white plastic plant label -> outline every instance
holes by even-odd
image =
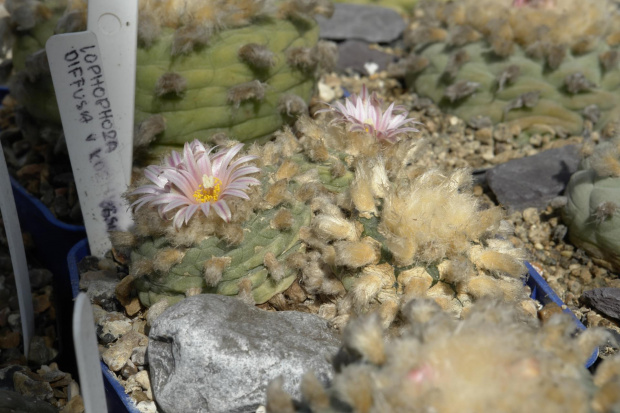
[[[90,300],[86,293],[81,292],[76,298],[73,315],[73,337],[80,381],[81,391],[84,403],[85,412],[100,413],[108,412],[106,402],[104,386],[99,353],[97,344],[95,326],[93,312]]]
[[[107,232],[113,230],[127,230],[132,221],[129,209],[121,194],[126,191],[128,184],[124,172],[121,154],[126,149],[121,146],[115,122],[116,110],[110,98],[101,55],[95,34],[91,32],[80,32],[52,36],[47,42],[46,49],[66,140],[91,252],[94,255],[102,257],[111,247]]]
[[[103,58],[103,66],[109,86],[108,90],[109,98],[115,110],[115,124],[119,142],[123,150],[121,155],[127,182],[130,182],[133,157],[133,146],[136,62],[138,6],[138,0],[88,0],[88,17],[87,28],[96,35]]]
[[[6,162],[2,148],[0,146],[0,208],[4,225],[6,236],[8,243],[16,286],[19,306],[22,329],[22,337],[25,356],[28,357],[30,340],[34,333],[34,313],[28,269],[20,226]]]

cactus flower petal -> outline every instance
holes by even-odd
[[[226,223],[232,219],[232,213],[225,199],[231,197],[250,199],[246,192],[249,186],[259,184],[258,179],[247,176],[261,171],[259,168],[246,164],[258,157],[248,155],[232,160],[244,147],[241,143],[212,154],[213,148],[208,149],[198,140],[185,144],[182,155],[174,151],[164,159],[161,166],[151,165],[145,169],[145,176],[152,184],[143,185],[131,192],[130,196],[141,196],[131,204],[136,210],[145,205],[157,206],[161,216],[166,217],[169,212],[178,208],[172,219],[174,225],[177,229],[188,222],[199,209],[207,216],[212,208]]]
[[[382,101],[377,97],[375,93],[369,96],[366,86],[364,84],[359,96],[353,94],[347,98],[344,105],[338,101],[333,105],[328,105],[330,109],[324,109],[317,112],[334,112],[337,116],[333,122],[345,123],[350,131],[365,131],[373,135],[379,140],[387,141],[392,143],[396,141],[396,136],[408,132],[417,132],[417,129],[406,125],[420,123],[411,118],[407,118],[408,113],[403,106],[396,106],[392,103],[384,113],[381,108]],[[402,112],[395,115],[394,112]]]

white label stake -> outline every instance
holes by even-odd
[[[128,185],[131,181],[131,176],[133,149],[134,116],[136,60],[138,5],[138,0],[88,0],[88,30],[96,33],[103,59],[103,66],[108,84],[109,97],[115,110],[115,124],[119,142],[122,149],[123,166]]]
[[[77,296],[74,307],[73,318],[73,337],[80,381],[81,392],[83,397],[85,412],[92,413],[102,413],[107,412],[105,393],[99,353],[97,344],[93,313],[91,304],[87,294],[82,292]]]
[[[113,230],[127,230],[132,221],[128,206],[121,195],[127,188],[121,156],[122,149],[119,143],[115,122],[116,110],[108,95],[108,84],[104,75],[104,70],[96,36],[91,32],[79,32],[52,36],[47,42],[46,49],[66,140],[91,252],[94,255],[101,257],[112,247],[107,232]]]
[[[20,313],[22,329],[22,336],[25,356],[28,357],[30,340],[34,332],[34,314],[30,282],[22,236],[7,166],[2,148],[0,146],[0,206],[10,253],[17,291]]]

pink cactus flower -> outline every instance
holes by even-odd
[[[363,84],[360,96],[353,94],[347,98],[344,105],[338,101],[328,109],[322,109],[316,113],[332,111],[337,115],[333,122],[346,123],[349,131],[365,131],[373,135],[378,139],[394,143],[398,135],[408,132],[418,132],[418,129],[411,127],[407,127],[408,124],[420,124],[412,118],[407,118],[408,112],[403,106],[394,106],[394,102],[383,112],[381,108],[382,102],[374,92],[369,96],[366,86]]]
[[[160,166],[150,165],[145,170],[145,177],[153,183],[139,187],[128,195],[138,195],[142,196],[131,204],[137,210],[146,204],[158,207],[158,211],[164,220],[172,210],[177,209],[172,219],[174,226],[178,229],[189,221],[199,208],[207,217],[212,209],[226,222],[230,222],[232,215],[226,199],[232,197],[249,199],[246,192],[250,185],[257,185],[261,183],[255,178],[246,176],[261,171],[257,167],[244,164],[257,158],[256,156],[243,156],[232,162],[244,145],[239,144],[212,154],[213,148],[208,149],[196,139],[191,144],[186,142],[182,155],[175,151],[165,158]]]

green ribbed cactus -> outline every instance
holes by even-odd
[[[242,225],[245,235],[242,243],[236,246],[228,245],[226,241],[216,236],[211,237],[189,247],[175,250],[182,252],[183,258],[164,272],[155,270],[137,279],[135,283],[141,302],[148,307],[165,297],[172,303],[181,299],[190,290],[197,289],[201,292],[236,296],[239,292],[239,285],[242,280],[249,280],[254,301],[260,304],[268,300],[274,295],[287,289],[296,278],[296,271],[284,265],[285,260],[294,253],[303,251],[303,247],[299,239],[299,228],[310,223],[310,209],[302,203],[295,203],[289,210],[292,217],[292,226],[283,231],[272,227],[273,220],[279,210],[272,209],[257,214]],[[150,261],[158,259],[158,254],[163,251],[164,256],[171,246],[164,237],[148,239],[132,253],[131,259],[135,266],[140,266],[140,261],[145,260]],[[222,271],[221,280],[214,286],[207,285],[205,278],[206,265],[218,266],[217,260],[212,257],[218,257],[230,260]],[[277,260],[283,262],[282,271],[277,280],[270,276],[264,262],[267,253],[272,253]]]
[[[213,215],[195,217],[185,226],[178,228],[156,217],[154,209],[135,212],[136,226],[131,247],[131,272],[136,278],[135,283],[141,302],[148,307],[164,298],[173,304],[187,295],[201,293],[213,293],[251,297],[250,301],[261,304],[290,287],[298,276],[300,256],[304,256],[307,248],[299,236],[311,222],[310,197],[318,190],[342,192],[352,180],[352,174],[348,172],[332,177],[330,162],[311,162],[304,154],[283,150],[285,146],[298,146],[291,134],[281,134],[278,147],[273,143],[267,144],[267,148],[259,146],[252,147],[262,165],[260,172],[260,184],[249,190],[250,199],[228,201],[232,213],[230,222],[225,222]],[[115,237],[114,243],[123,249],[123,238]]]
[[[140,48],[137,57],[138,63],[136,93],[136,122],[147,120],[153,115],[162,115],[165,120],[165,130],[157,137],[156,144],[177,145],[218,132],[224,132],[243,141],[267,137],[281,127],[287,116],[287,98],[290,116],[302,113],[313,92],[315,80],[313,72],[305,71],[289,63],[287,57],[292,51],[312,48],[318,42],[318,25],[300,33],[299,28],[289,20],[274,20],[256,23],[250,26],[221,32],[212,40],[212,44],[199,52],[172,58],[170,52],[174,39],[174,30],[164,30],[156,43],[148,49]],[[264,68],[258,67],[263,62],[249,52],[247,61],[240,57],[240,50],[251,44],[266,45],[264,49],[257,46],[254,54],[264,53],[267,60]],[[165,82],[161,79],[173,73],[175,78],[169,85],[157,86]],[[182,90],[175,90],[176,82],[183,82]],[[300,98],[295,108],[294,95]]]
[[[573,174],[566,189],[567,204],[562,211],[562,217],[568,228],[568,233],[570,241],[577,246],[584,249],[596,259],[602,259],[608,263],[613,271],[620,271],[620,137],[600,144],[594,150],[592,154],[583,161],[581,169]]]
[[[395,75],[405,77],[408,85],[421,96],[429,97],[441,107],[468,121],[477,116],[488,116],[495,124],[505,122],[530,132],[559,130],[564,133],[575,134],[582,132],[585,118],[593,123],[598,130],[611,121],[620,118],[620,54],[617,48],[620,37],[618,30],[619,14],[616,7],[605,1],[589,1],[539,2],[540,8],[527,4],[521,7],[510,6],[510,2],[459,0],[446,5],[438,3],[418,9],[425,17],[405,35],[406,42],[411,46],[412,53],[392,69]]]
[[[318,28],[312,16],[316,13],[330,13],[330,4],[321,0],[312,2],[278,1],[273,7],[246,0],[223,2],[194,0],[187,2],[140,0],[139,12],[136,96],[136,146],[178,146],[197,138],[204,140],[221,131],[241,141],[265,139],[284,124],[291,122],[300,114],[307,112],[307,106],[314,89],[320,66],[333,64],[335,50],[334,45],[318,41]],[[84,0],[71,1],[47,0],[9,8],[10,18],[5,21],[13,31],[15,73],[11,88],[20,103],[37,119],[59,123],[59,115],[43,48],[46,40],[54,33],[84,30],[87,5]],[[20,26],[24,14],[30,17]]]

